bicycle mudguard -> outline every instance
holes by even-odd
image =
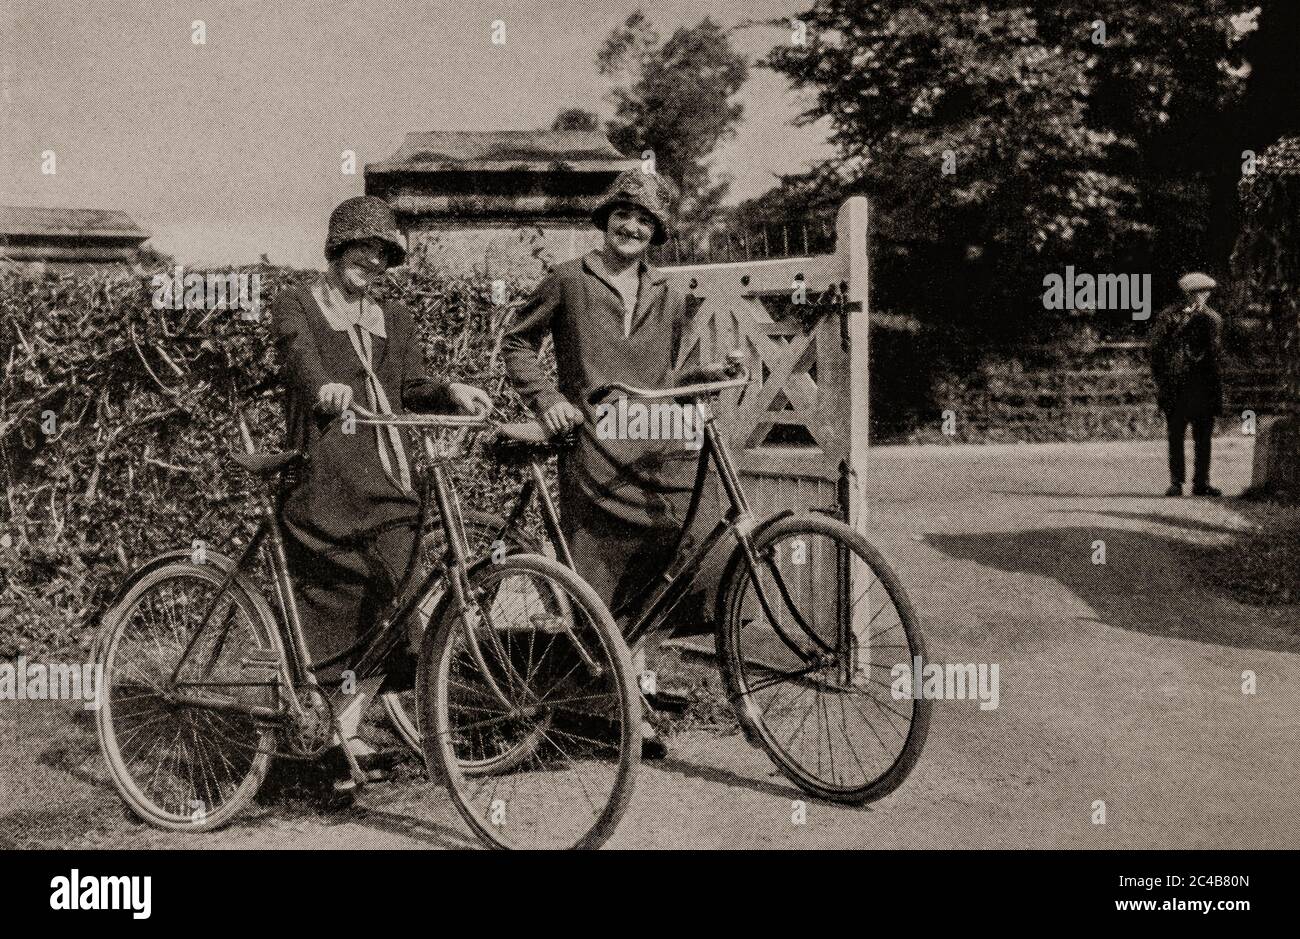
[[[188,549],[176,549],[154,556],[129,575],[96,614],[95,636],[92,648],[92,660],[98,661],[105,617],[121,603],[139,580],[158,568],[177,561],[193,562],[192,551]],[[243,574],[237,574],[231,585],[240,590],[253,606],[270,615],[269,622],[275,623],[276,619],[270,610],[260,592],[247,579]],[[227,576],[235,567],[235,561],[225,555],[206,549],[204,564],[212,564]]]
[[[423,656],[426,642],[431,641],[435,625],[440,622],[446,611],[448,604],[455,602],[454,592],[448,585],[443,591],[437,603],[430,612],[427,621],[427,625],[421,643],[420,655]],[[495,566],[498,562],[489,554],[480,557],[466,567],[466,579],[471,580],[482,569]],[[560,563],[554,558],[550,558],[539,551],[522,552],[525,555],[532,554],[549,562]]]
[[[448,584],[442,592],[437,603],[428,616],[427,623],[430,627],[439,622],[448,603],[455,601],[454,592]],[[471,579],[474,574],[483,567],[492,565],[496,563],[489,553],[466,566],[466,579]],[[431,634],[431,630],[426,628],[425,633],[426,637]],[[423,651],[423,639],[420,647]]]

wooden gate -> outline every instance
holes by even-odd
[[[831,255],[662,268],[699,304],[691,332],[682,343],[678,367],[722,360],[732,349],[742,349],[755,380],[737,406],[738,393],[727,394],[717,407],[720,427],[725,430],[757,516],[784,508],[835,509],[857,528],[866,524],[860,476],[864,471],[868,437],[867,200],[855,196],[842,205],[836,218],[836,247]]]

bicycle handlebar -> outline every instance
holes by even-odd
[[[716,393],[726,389],[747,386],[750,381],[750,372],[743,362],[741,353],[733,351],[724,362],[698,368],[687,373],[685,377],[705,380],[665,389],[646,389],[634,387],[621,382],[610,382],[595,389],[586,396],[588,404],[593,405],[612,392],[621,392],[629,397],[647,400],[659,400],[671,398],[694,397]]]
[[[487,426],[489,412],[485,410],[472,414],[391,414],[383,415],[373,412],[354,402],[346,410],[352,411],[356,416],[356,423],[369,425],[421,427],[433,429],[480,428]],[[342,415],[337,414],[330,414],[331,421],[339,419]]]

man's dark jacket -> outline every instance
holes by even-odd
[[[1222,322],[1220,315],[1208,307],[1197,311],[1186,305],[1174,305],[1159,311],[1153,328],[1149,351],[1158,404],[1162,411],[1194,417],[1220,416],[1224,406],[1220,360],[1221,356],[1220,337]]]

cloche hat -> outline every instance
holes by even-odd
[[[381,241],[386,249],[388,267],[399,265],[405,260],[406,250],[391,207],[383,199],[372,196],[356,196],[348,199],[338,205],[330,215],[325,252],[328,259],[333,260],[349,242],[372,239]]]
[[[651,238],[651,245],[661,245],[667,240],[669,229],[669,208],[672,196],[670,184],[657,174],[634,169],[621,172],[592,213],[592,221],[600,230],[605,230],[610,212],[618,205],[630,205],[640,207],[652,216],[656,222],[655,231]]]

